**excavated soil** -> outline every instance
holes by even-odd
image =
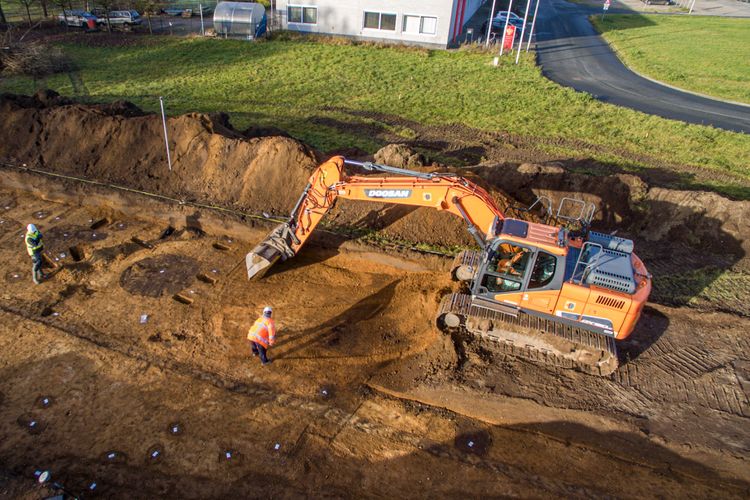
[[[655,276],[655,297],[631,338],[621,345],[621,367],[608,379],[550,368],[505,356],[500,345],[439,333],[433,319],[440,298],[456,287],[446,272],[451,259],[359,244],[344,236],[320,232],[298,257],[276,267],[261,282],[246,281],[243,256],[273,226],[230,213],[15,168],[21,165],[243,212],[283,214],[292,207],[319,155],[287,137],[244,137],[218,116],[191,115],[170,119],[174,166],[167,170],[157,118],[125,106],[86,108],[48,95],[35,98],[5,97],[0,102],[5,125],[0,131],[0,155],[7,161],[0,182],[0,251],[5,267],[0,299],[0,495],[35,499],[53,490],[34,486],[34,471],[45,467],[70,492],[107,497],[415,496],[632,497],[746,497],[750,491],[749,456],[750,381],[747,261],[748,205],[711,194],[668,191],[622,173],[593,179],[552,164],[488,164],[461,170],[489,188],[505,210],[539,196],[584,195],[600,204],[598,227],[625,231]],[[460,221],[433,212],[353,202],[339,204],[331,218],[336,231],[376,231],[391,238],[445,245],[466,242]],[[245,333],[265,304],[275,309],[280,338],[270,352],[275,363],[264,367],[250,355]],[[22,240],[23,228],[30,220],[39,225],[55,265],[44,284],[33,287]]]

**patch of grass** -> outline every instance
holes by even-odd
[[[506,57],[496,69],[491,64],[491,55],[469,51],[437,51],[345,43],[327,43],[311,38],[279,40],[255,43],[217,39],[140,37],[140,45],[116,46],[95,42],[108,40],[104,34],[87,37],[91,44],[64,44],[64,49],[80,70],[75,74],[50,76],[45,85],[61,93],[95,101],[127,99],[152,112],[159,109],[158,95],[164,95],[168,113],[226,111],[238,129],[253,125],[278,127],[323,151],[354,146],[373,153],[385,143],[380,131],[409,140],[414,131],[381,123],[378,112],[427,125],[459,124],[471,127],[546,139],[533,146],[563,159],[587,157],[637,173],[655,166],[640,158],[653,158],[655,163],[689,166],[673,171],[672,187],[712,189],[739,198],[750,199],[750,136],[667,120],[599,102],[589,95],[564,88],[542,77],[530,53],[517,67]],[[0,82],[0,91],[31,94],[35,89],[31,78],[8,78]]]
[[[750,19],[734,19],[718,17],[638,15],[606,15],[603,20],[598,16],[591,16],[594,25],[614,48],[626,64],[642,74],[684,89],[750,104]]]
[[[678,306],[688,305],[699,308],[726,311],[736,314],[750,316],[750,276],[746,273],[729,271],[713,267],[708,267],[683,273],[657,277],[653,283],[652,300],[663,303]]]

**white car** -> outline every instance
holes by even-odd
[[[75,27],[86,27],[88,20],[92,20],[96,23],[98,21],[96,17],[90,13],[82,10],[65,10],[64,12],[58,15],[58,21],[60,24]]]
[[[109,11],[109,21],[110,25],[140,25],[142,21],[140,14],[134,10],[118,10],[118,11]],[[106,15],[99,18],[99,23],[106,25],[107,21]]]

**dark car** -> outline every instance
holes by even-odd
[[[505,28],[505,17],[501,20],[495,18],[492,22],[491,32],[497,35],[502,34]],[[516,30],[516,36],[519,36],[521,31],[523,27],[523,20],[519,21],[512,18],[508,21],[508,25],[515,26]],[[487,29],[487,25],[486,20],[482,27],[482,35],[486,34]]]

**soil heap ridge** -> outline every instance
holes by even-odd
[[[224,115],[190,114],[169,118],[167,122],[173,170],[168,169],[161,119],[158,115],[143,113],[131,104],[120,102],[105,106],[87,106],[52,97],[47,93],[31,98],[4,95],[0,101],[0,111],[4,125],[0,131],[0,158],[35,165],[48,170],[126,186],[191,201],[201,201],[253,211],[280,214],[287,213],[300,194],[317,162],[314,152],[300,142],[287,137],[260,137],[247,139],[232,129]]]
[[[252,127],[243,133],[233,129],[226,114],[189,114],[167,118],[173,169],[168,169],[160,115],[145,113],[132,104],[122,101],[101,105],[80,105],[51,91],[41,91],[33,96],[0,95],[0,115],[4,116],[0,134],[0,159],[13,163],[24,163],[56,172],[122,185],[189,201],[198,201],[257,213],[288,214],[304,188],[310,173],[324,156],[278,130]],[[650,187],[639,177],[627,174],[600,176],[573,173],[554,163],[485,164],[463,169],[450,169],[437,164],[421,167],[427,160],[404,144],[392,144],[375,154],[375,159],[390,158],[391,164],[427,171],[452,171],[473,179],[490,192],[502,210],[510,216],[519,215],[511,207],[530,205],[537,196],[547,196],[556,204],[564,195],[593,202],[598,208],[595,220],[596,228],[609,231],[616,229],[636,238],[665,245],[682,244],[695,248],[732,254],[733,268],[750,269],[750,202],[729,200],[715,193],[679,191]],[[391,238],[443,246],[473,244],[462,220],[447,213],[405,206],[340,200],[328,218],[333,224],[366,232],[376,230]]]

